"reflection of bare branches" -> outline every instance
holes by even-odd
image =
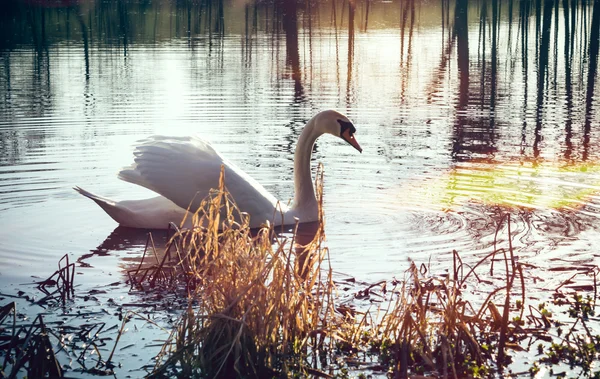
[[[258,29],[258,5],[257,0],[254,0],[254,4],[252,8],[252,23],[250,23],[250,3],[246,3],[244,8],[245,18],[245,36],[244,41],[242,45],[242,52],[246,66],[250,67],[252,63],[253,38],[256,34]]]
[[[335,43],[336,69],[336,80],[338,91],[339,91],[341,86],[340,83],[340,72],[339,49],[339,44],[338,33],[337,22],[336,5],[336,1],[332,1],[332,11],[331,22],[334,27]]]
[[[313,52],[312,29],[313,29],[312,22],[313,13],[312,6],[312,0],[306,0],[306,8],[308,12],[304,15],[308,20],[308,26],[309,48],[309,76],[310,80],[309,85],[312,85],[313,71]]]
[[[593,34],[590,37],[588,53],[589,51],[589,60],[586,95],[585,125],[584,126],[584,148],[583,161],[588,159],[591,127],[592,115],[592,101],[594,93],[594,87],[596,79],[598,60],[600,37],[598,30],[600,30],[600,0],[594,0],[591,29]]]
[[[123,55],[126,56],[128,55],[129,35],[130,26],[129,15],[128,9],[124,3],[124,1],[118,1],[118,7],[119,25],[120,37],[122,38],[123,46]]]
[[[456,29],[454,29],[450,36],[444,49],[441,55],[440,62],[435,70],[431,81],[426,90],[427,96],[427,103],[430,104],[436,91],[439,87],[442,81],[452,54],[454,43],[456,36]]]
[[[401,37],[401,53],[400,51],[401,57],[401,63],[404,55],[404,45],[405,37],[404,39],[405,34],[406,24],[408,16],[408,11],[410,11],[411,20],[410,27],[409,37],[411,40],[414,23],[415,15],[415,0],[409,0],[408,5],[409,9],[407,9],[405,5],[402,9]]]
[[[540,150],[539,145],[542,138],[541,132],[542,126],[542,122],[544,91],[548,67],[550,43],[550,33],[552,18],[552,11],[554,3],[554,0],[545,0],[543,14],[543,22],[541,40],[539,48],[537,95],[537,105],[536,122],[535,135],[533,147],[533,154],[535,158],[538,158],[540,154]]]
[[[455,9],[454,26],[453,30],[449,36],[449,42],[454,35],[457,41],[459,76],[460,82],[456,118],[454,125],[454,134],[452,150],[452,155],[456,160],[464,147],[465,136],[464,129],[466,114],[465,109],[468,105],[469,97],[469,57],[468,34],[468,5],[467,0],[457,0]]]
[[[565,73],[566,108],[567,112],[567,117],[565,121],[565,147],[564,158],[568,163],[571,159],[573,146],[572,141],[572,119],[573,103],[571,71],[570,45],[569,10],[569,0],[563,0],[564,30],[565,30],[564,47]]]
[[[522,71],[524,79],[523,82],[524,90],[522,114],[523,119],[521,131],[521,143],[520,156],[525,154],[527,122],[527,117],[526,119],[528,104],[528,82],[527,78],[528,68],[528,49],[529,25],[530,5],[530,1],[521,1],[519,10],[520,18],[521,40],[521,53]]]
[[[409,28],[409,36],[407,56],[407,61],[404,65],[404,38],[406,23],[408,16],[408,10],[405,5],[402,9],[401,38],[400,61],[401,78],[403,78],[401,85],[401,98],[403,102],[406,98],[405,95],[409,77],[408,72],[410,71],[412,56],[412,41],[414,26],[415,8],[415,4],[414,0],[410,0],[408,4],[411,16],[411,20]]]
[[[484,86],[486,74],[486,44],[487,40],[486,36],[487,14],[487,0],[484,0],[481,6],[479,22],[479,33],[478,54],[478,58],[481,66],[480,93],[480,103],[482,107],[485,102],[485,91],[486,87]]]
[[[223,0],[218,0],[217,16],[216,20],[215,29],[215,33],[222,35],[224,34],[225,28],[224,7]]]
[[[47,51],[46,27],[45,16],[46,10],[43,8],[39,8],[40,18],[39,22],[40,30],[38,34],[38,21],[36,15],[36,8],[28,7],[26,10],[27,20],[29,24],[29,27],[33,41],[33,43],[39,53],[43,51]]]
[[[88,32],[87,27],[83,18],[81,10],[77,6],[74,10],[81,29],[81,33],[82,35],[84,52],[85,68],[85,76],[86,82],[89,81],[90,75],[89,49]]]
[[[294,88],[295,98],[298,100],[304,98],[304,91],[301,79],[302,79],[300,65],[297,17],[297,3],[294,1],[289,1],[281,0],[279,6],[281,7],[282,17],[282,23],[286,39],[286,63],[291,68],[292,74],[292,78],[294,82]]]
[[[572,59],[572,55],[574,50],[575,40],[575,34],[576,18],[577,0],[571,0],[571,22],[572,28],[571,32],[570,51],[570,59]]]
[[[370,7],[370,0],[366,0],[366,12],[365,17],[364,32],[368,31],[367,30],[368,24],[369,13]]]
[[[346,95],[346,106],[349,107],[352,101],[352,73],[353,69],[354,47],[354,32],[355,10],[355,0],[349,0],[349,9],[348,32],[348,65],[347,72]]]
[[[553,54],[554,58],[553,77],[554,77],[553,86],[554,90],[556,91],[558,83],[558,53],[558,46],[559,24],[559,17],[558,0],[555,0],[554,15],[554,43],[553,41],[554,49]]]
[[[453,33],[457,39],[458,61],[460,79],[459,96],[458,108],[463,109],[468,104],[469,94],[469,56],[468,33],[467,4],[468,5],[466,0],[458,0],[456,4],[455,17],[455,24]]]
[[[495,105],[497,90],[497,80],[498,52],[498,39],[499,19],[499,7],[498,0],[492,0],[492,34],[491,71],[491,78],[490,101],[490,126],[493,127],[495,126]]]
[[[510,52],[510,47],[512,44],[512,34],[513,14],[513,0],[509,0],[508,11],[508,29],[509,27],[508,34],[508,41],[507,46],[509,54]]]
[[[449,0],[441,0],[442,12],[441,20],[442,22],[442,40],[445,40],[444,36],[445,38],[446,29],[450,30],[450,24],[449,20],[450,8]]]
[[[539,36],[540,30],[541,10],[541,1],[543,0],[535,0],[535,10],[536,14],[535,23],[536,36]],[[539,39],[536,38],[536,59],[539,55]]]
[[[54,103],[58,74],[50,64],[62,64],[62,58],[51,54],[56,47],[75,49],[81,70],[69,79],[86,78],[84,96],[97,91],[95,66],[107,51],[127,54],[130,48],[139,44],[161,45],[161,41],[182,40],[199,51],[208,45],[208,70],[222,68],[228,75],[238,69],[233,65],[225,66],[226,58],[232,63],[240,52],[226,47],[240,34],[245,84],[239,90],[250,93],[257,51],[270,55],[259,60],[271,68],[276,77],[278,95],[284,95],[288,84],[294,87],[294,104],[304,103],[323,86],[312,87],[312,80],[320,80],[349,105],[368,97],[355,95],[369,89],[356,80],[370,62],[359,60],[359,50],[368,44],[358,44],[355,33],[364,28],[378,38],[380,28],[397,27],[395,41],[402,50],[395,55],[396,97],[391,106],[411,103],[411,86],[416,72],[411,67],[412,52],[418,57],[418,45],[412,41],[426,42],[431,52],[430,17],[426,18],[427,26],[420,31],[417,8],[423,4],[423,14],[435,8],[438,25],[435,34],[439,57],[426,67],[425,97],[429,103],[436,102],[438,94],[453,96],[457,119],[449,122],[464,125],[465,139],[457,138],[459,144],[488,142],[494,139],[486,128],[497,123],[522,135],[523,153],[541,154],[542,137],[550,137],[550,125],[559,123],[560,132],[552,141],[559,141],[560,155],[568,160],[575,154],[592,155],[594,147],[592,121],[596,115],[598,77],[597,68],[597,12],[594,0],[506,0],[504,8],[499,0],[469,1],[471,49],[469,58],[469,33],[459,36],[454,5],[462,0],[429,2],[410,0],[394,0],[393,4],[368,0],[340,0],[328,2],[291,0],[230,2],[223,0],[179,0],[175,2],[132,2],[124,0],[108,0],[50,8],[19,1],[9,2],[0,18],[0,30],[5,37],[0,43],[4,52],[0,59],[2,69],[0,106],[6,110],[7,119],[20,117],[18,110],[29,116],[41,115]],[[27,150],[23,145],[12,147],[12,143],[34,132],[13,131],[17,137],[8,134],[0,144],[0,157],[10,160]],[[15,46],[30,47],[32,60],[23,63],[15,52]],[[29,94],[17,92],[16,84],[27,68]],[[195,72],[202,66],[203,56],[199,54],[192,58]],[[225,22],[233,37],[224,41]],[[519,145],[519,137],[512,137],[507,145]],[[129,61],[127,75],[138,70]],[[550,110],[548,102],[554,102],[559,108]],[[508,115],[507,107],[520,108]],[[307,26],[302,34],[302,19]],[[307,54],[299,54],[304,45]]]

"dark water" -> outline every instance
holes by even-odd
[[[135,141],[152,134],[201,135],[283,201],[293,197],[292,162],[295,144],[305,122],[318,111],[333,107],[353,119],[363,154],[328,136],[318,140],[313,159],[325,165],[325,208],[327,240],[334,270],[369,281],[401,276],[410,260],[449,268],[454,248],[469,263],[492,251],[496,226],[504,214],[511,213],[513,240],[518,258],[537,267],[535,286],[551,289],[580,267],[598,265],[599,253],[594,247],[600,236],[600,82],[598,71],[599,2],[559,1],[514,1],[410,1],[302,2],[206,1],[31,0],[2,2],[0,19],[0,292],[9,292],[35,275],[47,276],[63,253],[78,261],[79,282],[89,286],[121,280],[128,258],[139,256],[146,237],[119,233],[109,237],[117,225],[97,205],[72,191],[74,184],[116,200],[149,197],[151,192],[117,180],[116,171],[131,163]],[[500,229],[499,245],[507,244],[507,226]]]

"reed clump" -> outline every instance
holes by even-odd
[[[508,249],[498,248],[471,266],[464,263],[458,253],[454,250],[452,271],[445,275],[430,275],[428,266],[412,263],[404,279],[381,285],[385,296],[374,308],[364,312],[346,312],[346,321],[337,329],[338,339],[345,342],[342,348],[347,354],[370,353],[377,357],[381,364],[378,368],[386,368],[397,378],[407,378],[414,374],[448,378],[485,377],[502,371],[512,360],[511,351],[522,351],[521,342],[528,338],[540,339],[547,338],[547,329],[540,322],[544,315],[530,315],[530,323],[538,326],[525,328],[523,319],[525,299],[525,289],[522,264],[516,259],[509,243]],[[504,263],[498,286],[490,286],[491,282],[479,276],[476,272],[488,266],[490,272],[488,278],[493,277],[495,258]],[[482,302],[468,286],[473,284],[488,286],[482,292],[486,297]],[[507,220],[510,236],[510,219],[507,215],[501,222]],[[359,296],[364,297],[365,291],[360,291]]]
[[[253,235],[246,216],[240,212],[226,190],[222,174],[220,184],[202,203],[193,220],[194,228],[186,231],[176,230],[161,261],[135,283],[180,283],[187,290],[188,305],[163,347],[151,376],[214,377],[273,377],[308,374],[326,377],[342,373],[349,358],[361,351],[373,353],[381,363],[377,369],[389,370],[399,377],[408,377],[409,373],[429,373],[449,377],[482,376],[488,374],[493,356],[503,356],[509,336],[512,342],[519,340],[519,329],[510,325],[507,312],[502,316],[490,298],[504,289],[504,305],[508,304],[513,281],[522,273],[512,256],[499,248],[468,271],[455,251],[453,276],[428,278],[425,270],[412,265],[405,280],[392,282],[391,290],[386,290],[387,282],[380,282],[358,292],[365,297],[377,287],[383,288],[385,300],[375,310],[357,311],[351,307],[339,306],[331,268],[326,264],[327,249],[322,247],[324,236],[322,218],[311,242],[301,248],[295,244],[296,232],[287,238],[276,235],[273,227],[265,226]],[[467,277],[475,276],[475,267],[503,252],[506,263],[506,286],[495,290],[478,310],[461,295]],[[322,173],[316,183],[318,200],[322,202]],[[130,277],[135,280],[141,275],[139,269]],[[336,364],[328,365],[340,357]]]
[[[324,236],[321,222],[312,241],[307,246],[297,246],[294,234],[288,238],[277,236],[272,226],[265,226],[253,234],[248,225],[248,218],[238,210],[225,188],[222,174],[219,187],[208,196],[194,215],[194,228],[188,231],[177,231],[170,243],[175,246],[177,262],[169,272],[177,272],[178,279],[195,285],[187,285],[189,305],[183,313],[158,357],[156,366],[151,375],[155,377],[175,375],[182,377],[271,377],[293,372],[314,372],[307,363],[310,356],[317,357],[328,342],[326,331],[334,318],[333,299],[334,286],[330,267],[323,267],[328,251],[321,246]],[[318,175],[317,186],[317,199],[322,200],[322,175]]]
[[[347,321],[346,327],[340,328],[340,338],[359,351],[367,352],[377,356],[380,363],[398,378],[407,378],[413,375],[432,375],[431,377],[459,378],[466,377],[484,377],[489,374],[492,366],[492,355],[497,352],[497,343],[501,324],[494,322],[491,309],[496,309],[492,302],[488,302],[478,310],[463,296],[458,282],[449,277],[428,277],[423,270],[412,263],[405,280],[392,282],[392,287],[386,291],[389,295],[385,301],[377,305],[377,309],[352,315]]]

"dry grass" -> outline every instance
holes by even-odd
[[[178,231],[169,243],[175,246],[177,262],[169,272],[176,272],[179,282],[184,277],[188,287],[189,304],[162,350],[152,376],[170,375],[175,369],[180,377],[196,376],[229,378],[236,377],[270,377],[290,372],[315,371],[309,368],[306,359],[311,356],[315,357],[327,342],[326,333],[332,323],[334,286],[330,267],[323,267],[328,251],[321,246],[324,236],[321,222],[312,241],[307,246],[297,246],[294,235],[289,238],[277,237],[272,227],[266,226],[253,234],[248,225],[247,217],[241,214],[225,190],[222,176],[220,187],[204,200],[199,211],[194,214],[194,228],[189,231]],[[317,183],[319,202],[322,198],[322,174]]]
[[[340,339],[347,341],[349,346],[369,351],[378,355],[382,363],[394,373],[394,377],[407,378],[411,374],[428,374],[436,376],[456,378],[486,374],[490,364],[493,343],[500,331],[501,323],[497,323],[490,317],[495,306],[492,302],[488,302],[477,311],[463,296],[457,281],[450,278],[428,277],[412,263],[405,280],[393,283],[388,301],[379,306],[378,310],[348,315],[346,327],[340,329]]]
[[[430,276],[426,266],[418,267],[412,262],[404,280],[391,282],[393,288],[386,290],[391,294],[375,310],[361,313],[348,312],[346,322],[339,330],[341,340],[347,341],[347,347],[366,350],[378,355],[385,366],[390,368],[395,377],[406,378],[413,374],[428,374],[445,378],[480,377],[489,375],[492,370],[501,370],[507,363],[507,349],[520,349],[518,342],[533,330],[526,331],[521,327],[524,301],[523,268],[515,259],[510,245],[508,249],[496,249],[471,267],[463,263],[458,253],[454,251],[453,268],[450,274],[445,276]],[[477,305],[468,300],[478,298],[472,293],[465,293],[465,285],[470,280],[471,284],[484,281],[475,273],[486,264],[493,270],[493,259],[500,254],[504,263],[505,285],[490,290],[485,300]],[[520,306],[512,306],[513,317],[516,311],[519,315],[511,318],[511,296],[515,279],[520,279],[521,285]],[[495,304],[501,304],[502,313]]]

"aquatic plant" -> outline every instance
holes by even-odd
[[[183,377],[195,376],[228,378],[235,377],[270,377],[291,372],[315,372],[307,362],[308,357],[318,359],[321,352],[331,350],[327,345],[331,340],[326,338],[331,325],[335,325],[333,303],[334,284],[330,267],[324,267],[328,251],[321,245],[324,237],[322,221],[319,225],[311,242],[305,246],[296,245],[297,233],[288,238],[277,236],[272,226],[266,225],[253,235],[246,217],[240,213],[225,188],[222,174],[219,188],[203,201],[201,207],[194,215],[194,227],[187,231],[177,230],[170,243],[177,250],[175,269],[168,272],[180,283],[187,283],[189,303],[157,359],[157,364],[151,376],[176,375]],[[317,198],[322,202],[322,173],[317,180]],[[154,270],[152,278],[165,272]]]

